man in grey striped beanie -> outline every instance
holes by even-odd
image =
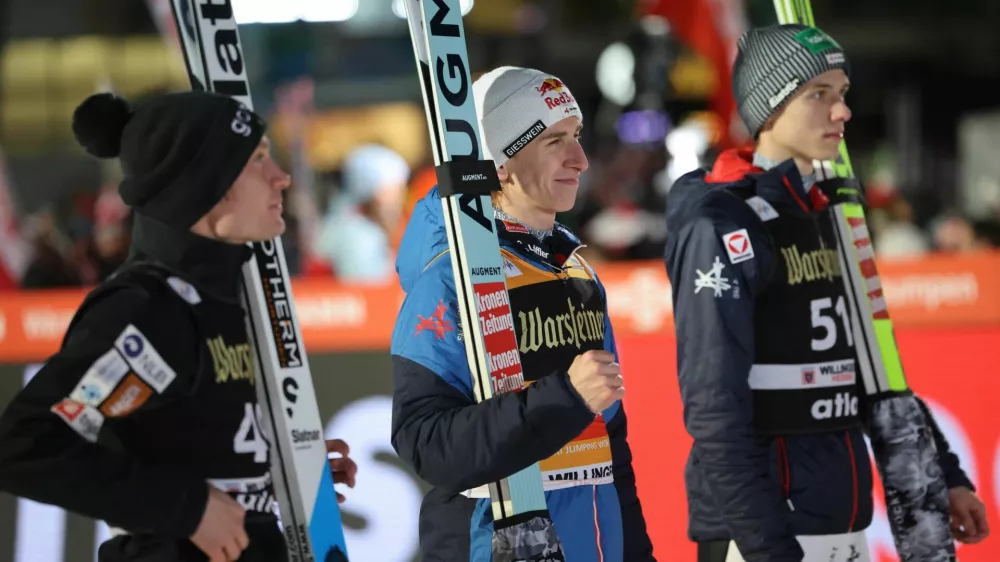
[[[865,414],[852,332],[836,249],[839,242],[832,223],[817,216],[829,203],[813,179],[813,160],[835,159],[850,112],[844,98],[849,85],[847,58],[838,43],[819,29],[797,25],[777,25],[751,30],[741,38],[733,72],[733,88],[739,112],[756,141],[754,148],[732,148],[720,154],[709,170],[693,170],[674,181],[667,200],[665,264],[671,285],[677,360],[677,377],[687,430],[693,441],[684,475],[688,510],[688,535],[698,546],[698,562],[871,562],[866,533],[873,519],[872,465],[865,439]],[[939,463],[950,488],[979,512],[971,485],[941,432],[933,431]],[[967,509],[971,537],[984,530]]]
[[[732,86],[739,114],[757,143],[756,165],[768,169],[776,163],[793,157],[803,175],[812,174],[812,160],[828,160],[836,157],[846,122],[850,119],[851,113],[844,98],[849,87],[849,63],[841,46],[831,37],[818,28],[795,24],[785,24],[752,29],[743,35],[738,44],[738,53],[733,69]]]

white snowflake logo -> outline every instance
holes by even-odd
[[[725,291],[729,290],[733,287],[729,282],[729,278],[722,277],[722,271],[725,266],[717,255],[711,269],[706,273],[696,268],[697,277],[695,280],[695,291],[696,295],[702,288],[709,288],[713,289],[715,297],[721,297]]]

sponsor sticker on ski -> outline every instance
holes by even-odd
[[[524,377],[512,321],[510,305],[505,284],[501,282],[487,282],[474,285],[474,291],[480,326],[484,341],[494,394],[498,394],[521,390],[524,386]]]
[[[162,393],[176,377],[176,373],[166,362],[157,351],[149,340],[133,325],[129,324],[121,333],[115,343],[117,348],[123,355],[136,374],[149,384],[157,393]]]
[[[730,261],[734,265],[754,258],[754,251],[748,233],[746,229],[742,229],[722,235],[722,241],[724,245]]]
[[[88,441],[92,443],[96,442],[101,428],[103,424],[104,418],[97,410],[90,406],[67,398],[52,406],[50,410],[58,416],[71,428]]]

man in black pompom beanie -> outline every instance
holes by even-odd
[[[268,444],[261,432],[254,355],[240,298],[242,269],[251,254],[247,243],[270,240],[283,233],[282,192],[290,186],[290,177],[271,159],[264,120],[231,98],[202,91],[157,95],[136,107],[110,93],[90,96],[74,112],[73,131],[80,144],[98,158],[120,158],[124,176],[119,193],[134,210],[133,244],[128,260],[114,275],[91,292],[75,314],[62,345],[0,416],[0,490],[108,522],[115,537],[100,546],[99,562],[202,562],[206,561],[283,562],[288,552],[275,513]],[[326,445],[344,456],[330,462],[334,480],[353,486],[356,467],[346,455],[346,444],[336,439]]]

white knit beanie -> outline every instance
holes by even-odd
[[[566,118],[577,116],[583,122],[583,116],[574,97],[559,78],[534,69],[505,66],[495,69],[481,76],[473,85],[474,96],[484,143],[484,159],[493,159],[497,168],[501,166],[549,127]]]

